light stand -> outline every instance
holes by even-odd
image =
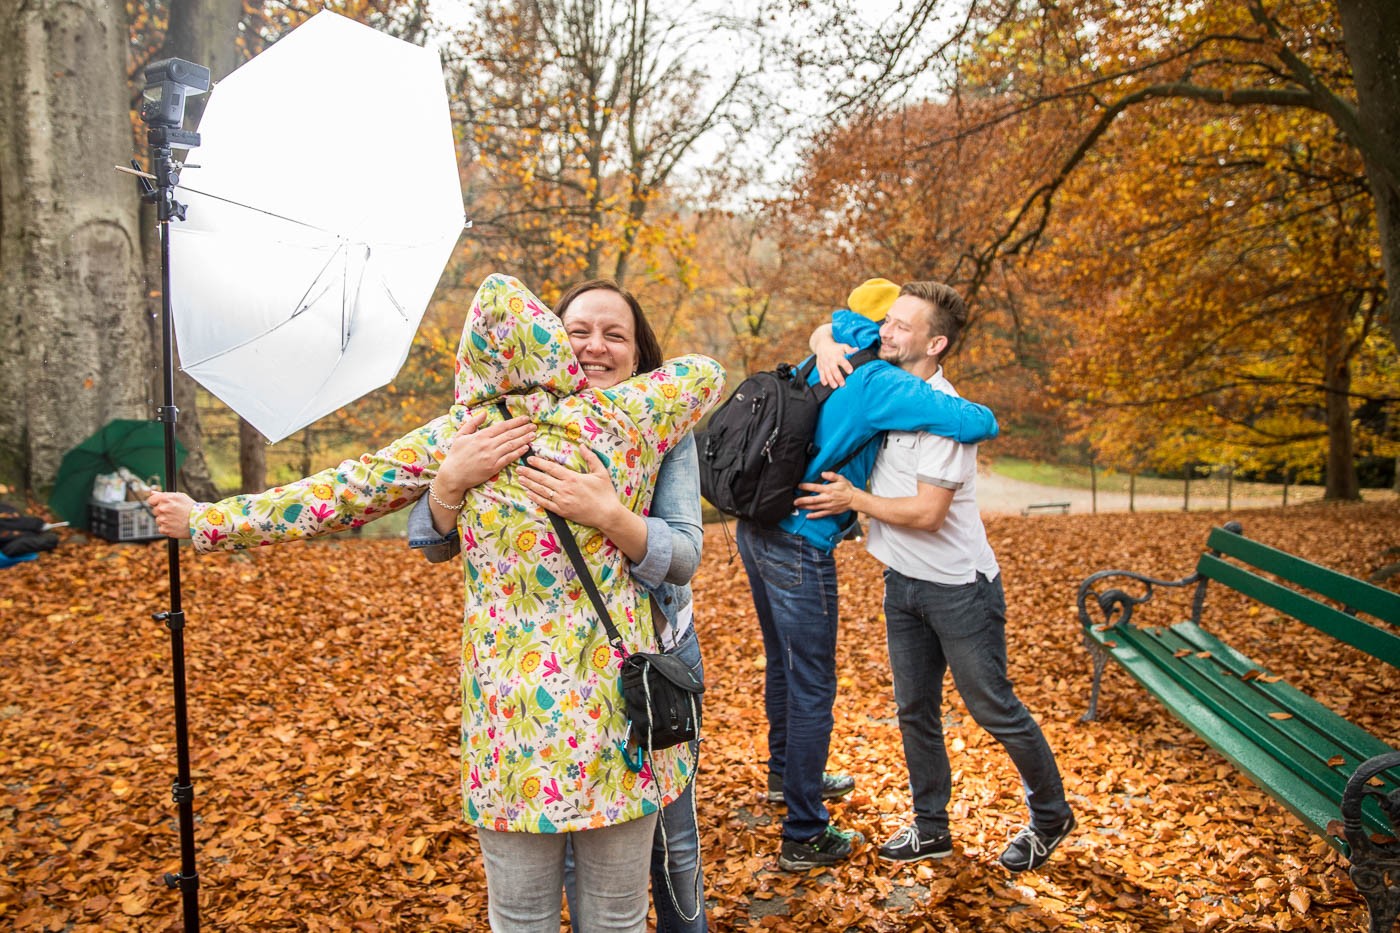
[[[175,403],[170,274],[169,222],[172,218],[185,219],[185,206],[175,201],[174,192],[182,166],[173,159],[173,148],[189,149],[199,146],[200,136],[195,132],[182,129],[186,97],[209,90],[210,74],[208,68],[173,58],[153,63],[145,69],[146,84],[141,116],[147,127],[155,185],[141,178],[143,198],[156,206],[161,250],[162,332],[164,403],[158,410],[157,419],[164,424],[166,489],[173,492],[177,485],[175,432],[178,413]],[[175,707],[177,758],[177,777],[171,791],[178,808],[182,863],[180,874],[168,873],[163,877],[168,887],[181,889],[185,933],[197,933],[199,927],[192,785],[187,714],[183,631],[185,620],[181,602],[178,540],[167,538],[170,591],[170,610],[154,614],[155,620],[165,623],[170,633]]]

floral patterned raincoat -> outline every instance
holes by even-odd
[[[501,831],[560,832],[600,827],[635,819],[675,799],[693,775],[686,746],[654,753],[638,774],[627,767],[620,749],[627,738],[617,657],[544,513],[523,494],[513,466],[468,494],[459,522],[466,591],[462,646],[462,782],[465,816],[474,824]],[[502,418],[494,404],[502,399],[512,416],[528,414],[537,425],[535,451],[575,469],[585,469],[579,446],[587,444],[605,463],[626,505],[645,513],[661,458],[722,395],[723,369],[707,356],[686,356],[606,390],[589,388],[559,320],[514,278],[494,274],[482,284],[467,315],[456,364],[456,403],[449,412],[383,448],[287,486],[194,507],[190,533],[199,551],[241,549],[349,529],[410,504],[425,493],[456,431],[471,410],[487,405],[490,424]],[[656,650],[647,595],[630,579],[623,554],[595,528],[570,525],[629,650]]]

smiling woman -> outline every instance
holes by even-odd
[[[563,294],[554,311],[564,322],[569,341],[592,387],[606,389],[639,372],[650,372],[661,364],[662,356],[658,341],[635,296],[609,279],[594,279],[575,285]]]

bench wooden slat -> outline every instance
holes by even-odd
[[[1400,594],[1327,568],[1217,526],[1209,534],[1207,547],[1249,564],[1261,570],[1295,582],[1353,610],[1366,613],[1392,626],[1400,628]]]
[[[1335,751],[1335,744],[1314,733],[1298,736],[1282,727],[1291,721],[1270,719],[1269,712],[1288,712],[1271,700],[1253,705],[1233,692],[1241,683],[1236,677],[1219,675],[1217,662],[1196,657],[1174,658],[1172,649],[1150,634],[1137,630],[1132,636],[1142,653],[1156,655],[1155,663],[1175,679],[1182,687],[1228,722],[1251,742],[1285,764],[1295,777],[1335,800],[1340,800],[1346,779],[1326,766],[1325,762]]]
[[[1330,844],[1345,854],[1347,848],[1343,840],[1326,834],[1325,828],[1330,821],[1338,818],[1338,808],[1335,800],[1302,782],[1287,768],[1242,736],[1231,724],[1186,690],[1147,656],[1133,646],[1121,644],[1113,652],[1115,659],[1139,681],[1176,718],[1207,744],[1221,754]],[[1286,795],[1276,793],[1273,788],[1295,788]]]
[[[1267,579],[1209,553],[1203,553],[1196,567],[1201,574],[1316,628],[1395,667],[1400,668],[1400,634],[1386,630],[1322,603],[1283,585]]]
[[[1312,754],[1312,760],[1285,765],[1303,776],[1316,789],[1340,802],[1347,779],[1364,760],[1392,751],[1390,746],[1314,699],[1281,680],[1272,683],[1256,678],[1244,680],[1249,671],[1262,671],[1255,662],[1189,621],[1165,629],[1149,630],[1147,635],[1159,638],[1178,664],[1184,663],[1196,668],[1214,684],[1257,715],[1252,725],[1278,731]],[[1389,832],[1384,814],[1376,800],[1368,799],[1363,805],[1364,816],[1372,832]],[[1209,652],[1209,659],[1190,657],[1175,659],[1175,651],[1183,647]],[[1388,792],[1400,783],[1400,776],[1382,775],[1383,791]],[[1288,712],[1291,719],[1265,718],[1269,712]],[[1329,761],[1340,754],[1343,764],[1333,766]]]
[[[1191,622],[1185,621],[1171,627],[1168,631],[1182,639],[1185,645],[1207,651],[1239,680],[1241,695],[1258,697],[1261,703],[1272,702],[1282,709],[1294,713],[1295,720],[1282,721],[1284,725],[1296,721],[1326,735],[1337,748],[1326,756],[1338,753],[1345,755],[1349,767],[1375,756],[1391,751],[1391,747],[1364,729],[1342,717],[1336,712],[1285,681],[1268,681],[1260,678],[1244,679],[1251,672],[1269,673],[1250,658]]]
[[[1199,737],[1222,754],[1335,847],[1347,855],[1345,840],[1327,835],[1326,826],[1339,817],[1338,805],[1346,779],[1361,759],[1347,756],[1347,770],[1341,771],[1325,765],[1334,750],[1324,751],[1297,740],[1283,728],[1295,720],[1274,720],[1231,695],[1230,689],[1245,683],[1232,676],[1210,675],[1205,659],[1173,657],[1173,650],[1159,640],[1163,629],[1154,633],[1128,626],[1110,630],[1103,637],[1118,644],[1108,650],[1140,682]],[[1390,831],[1377,805],[1363,808],[1363,819],[1371,833]],[[1205,650],[1230,649],[1188,622],[1188,635]],[[1336,723],[1346,722],[1322,706],[1321,713]],[[1372,737],[1369,742],[1384,751],[1389,748]],[[1348,756],[1346,747],[1334,751]]]

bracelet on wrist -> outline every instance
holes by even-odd
[[[432,501],[444,509],[453,512],[459,512],[464,508],[465,498],[455,506],[451,505],[444,501],[436,494],[433,482],[430,481],[428,489],[429,495]]]

